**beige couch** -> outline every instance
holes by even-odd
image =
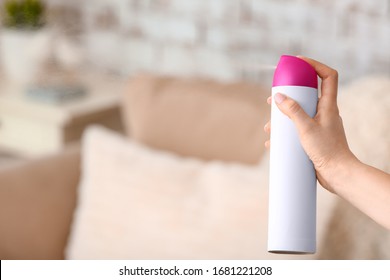
[[[133,139],[155,149],[170,151],[185,157],[195,157],[207,161],[214,160],[251,165],[257,165],[262,158],[267,156],[263,148],[263,143],[266,137],[261,129],[269,117],[269,109],[265,101],[269,94],[268,90],[261,87],[247,84],[222,84],[210,81],[189,81],[145,76],[132,79],[124,96],[123,109],[127,133]],[[68,241],[77,200],[77,190],[80,178],[80,147],[72,147],[61,153],[0,169],[0,259],[63,259]],[[317,258],[335,259],[352,258],[390,258],[389,237],[387,232],[350,206],[332,196],[331,203],[323,203],[324,209],[320,209],[321,236]]]

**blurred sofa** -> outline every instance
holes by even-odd
[[[188,80],[149,76],[139,76],[131,80],[123,97],[123,118],[126,128],[126,137],[94,126],[86,132],[80,147],[75,146],[57,154],[0,169],[0,259],[248,259],[313,259],[390,259],[390,234],[348,204],[319,188],[318,203],[318,249],[315,255],[298,256],[276,255],[266,253],[268,156],[263,144],[267,137],[262,129],[269,117],[269,106],[265,103],[270,91],[260,86],[244,83],[228,84],[202,80]],[[352,129],[351,147],[366,154],[366,138],[358,134],[367,132],[355,129],[357,102],[350,102],[349,97],[366,104],[367,93],[357,94],[365,84],[378,83],[378,79],[364,81],[346,88],[340,97],[340,105],[347,130]],[[358,121],[359,126],[383,119],[383,115],[366,116]],[[382,103],[385,125],[388,131],[390,100]],[[386,134],[377,145],[389,153],[390,134]],[[390,90],[388,80],[380,79],[382,87],[376,91]],[[379,165],[374,157],[370,163]],[[390,166],[377,166],[385,170]]]

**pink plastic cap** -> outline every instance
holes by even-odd
[[[316,88],[317,90],[318,86],[317,73],[313,67],[305,61],[297,57],[293,56],[286,55],[282,55],[280,59],[274,74],[273,81],[273,86],[302,86]]]

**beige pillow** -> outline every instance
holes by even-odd
[[[78,205],[75,214],[66,256],[71,259],[254,259],[268,256],[266,249],[267,169],[260,166],[249,167],[237,164],[226,164],[216,161],[207,163],[188,158],[182,158],[168,153],[154,151],[139,145],[103,128],[93,127],[88,129],[83,139],[82,158],[82,177],[79,189]]]
[[[183,158],[170,153],[152,150],[105,129],[97,127],[88,128],[83,138],[82,155],[82,177],[79,189],[78,204],[75,214],[66,256],[71,259],[311,259],[318,255],[277,255],[267,253],[268,172],[269,154],[256,166],[252,166],[214,161],[204,162],[191,158]],[[329,193],[319,190],[318,236],[320,242],[332,205]]]
[[[225,84],[210,81],[198,80],[185,80],[147,76],[140,76],[131,80],[124,96],[124,120],[127,132],[136,140],[154,148],[172,151],[180,155],[196,157],[207,160],[239,161],[243,163],[254,164],[259,162],[264,151],[264,142],[267,137],[263,130],[263,126],[269,120],[270,109],[265,100],[270,94],[269,90],[259,86],[245,83]]]

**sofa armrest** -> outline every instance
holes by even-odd
[[[73,147],[60,154],[47,157],[0,169],[0,259],[64,259],[64,247],[65,247],[76,202],[76,189],[79,181],[80,157],[79,147]]]

